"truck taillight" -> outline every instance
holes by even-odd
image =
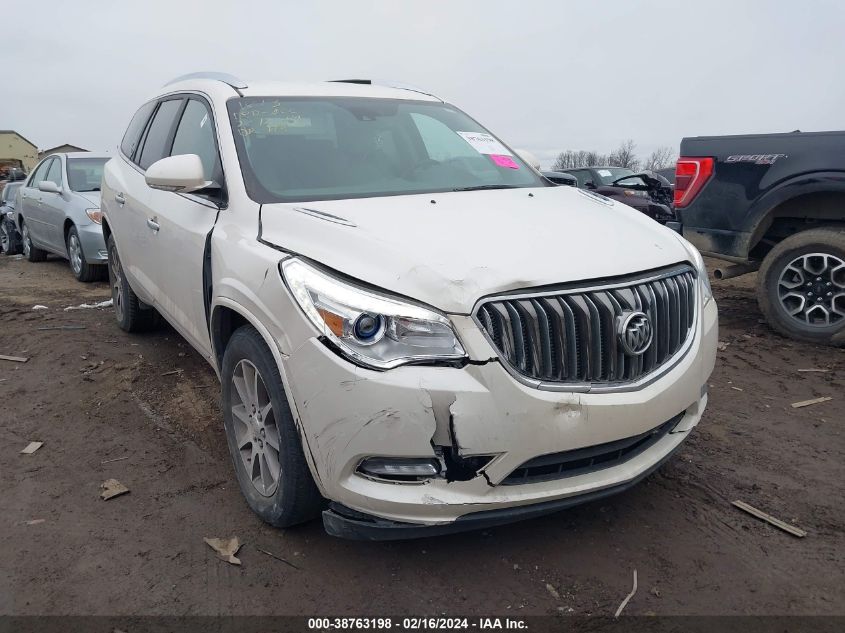
[[[673,203],[676,208],[682,208],[689,205],[705,184],[712,174],[714,161],[712,157],[680,157],[677,162],[675,180],[674,198]]]

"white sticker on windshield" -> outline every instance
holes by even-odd
[[[605,177],[610,177],[612,174],[610,170],[604,169],[600,169],[596,171],[600,176]]]
[[[505,146],[488,133],[468,132],[456,131],[456,133],[464,139],[474,149],[481,154],[490,155],[502,155],[511,156],[512,154]]]

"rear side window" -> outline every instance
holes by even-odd
[[[204,103],[198,100],[192,99],[188,101],[175,135],[172,149],[169,155],[195,154],[199,156],[203,165],[206,180],[219,182],[220,176],[220,167],[212,119],[207,107]]]
[[[138,164],[142,169],[146,169],[153,163],[169,154],[169,144],[175,121],[183,103],[183,99],[172,99],[161,102],[148,129]]]
[[[125,155],[131,159],[138,145],[141,136],[151,113],[155,105],[155,102],[150,102],[141,107],[134,115],[128,127],[121,143],[121,150]]]

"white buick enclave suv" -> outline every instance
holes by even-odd
[[[406,538],[488,526],[543,514],[623,490],[645,477],[675,451],[703,416],[717,340],[717,311],[700,254],[677,234],[622,204],[577,188],[554,186],[469,116],[430,94],[356,81],[307,84],[247,83],[228,76],[203,73],[177,79],[137,110],[116,155],[106,166],[102,186],[102,209],[116,319],[125,331],[143,330],[159,312],[212,364],[221,379],[224,427],[240,487],[251,508],[270,524],[286,527],[321,513],[328,533],[351,538]]]

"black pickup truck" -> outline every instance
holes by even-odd
[[[717,279],[759,270],[757,284],[758,305],[770,324],[782,334],[805,341],[845,346],[845,131],[683,138],[675,181],[674,204],[685,237],[703,253],[738,265],[716,271]]]

